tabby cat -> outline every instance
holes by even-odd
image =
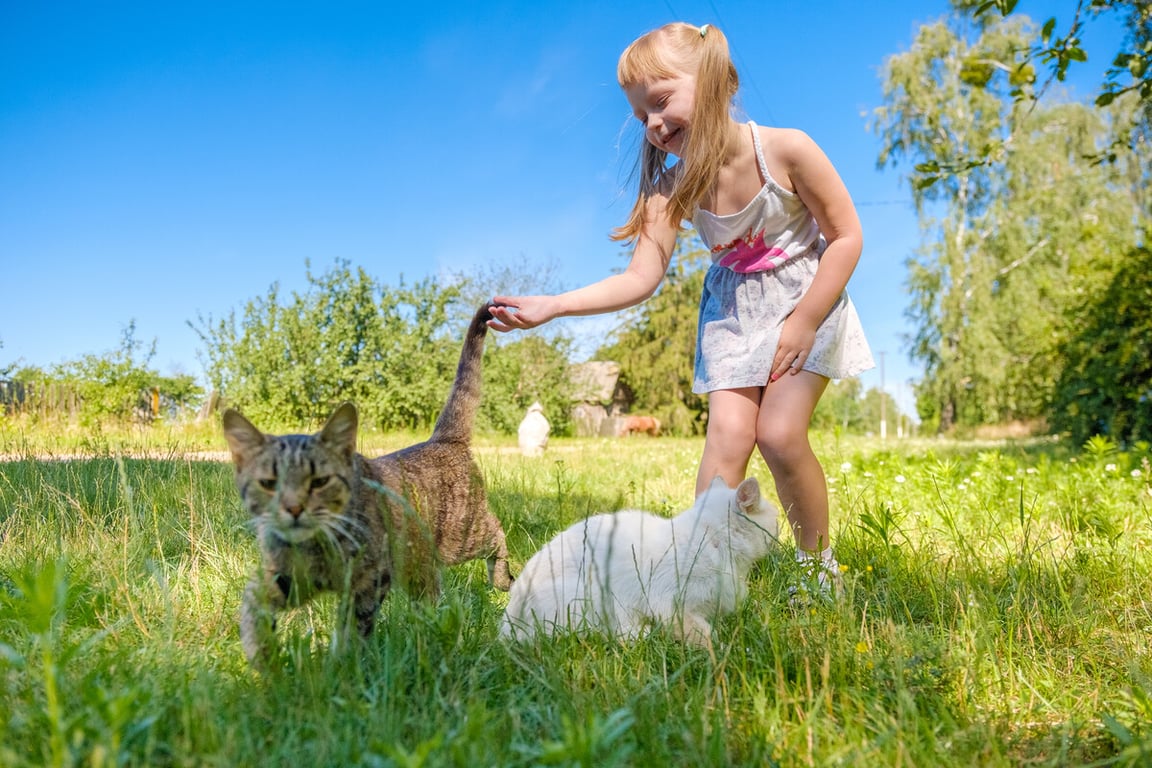
[[[468,329],[451,393],[428,441],[370,460],[355,451],[359,416],[350,402],[338,407],[318,434],[265,435],[235,409],[223,414],[224,433],[233,458],[242,503],[251,514],[262,555],[262,567],[244,588],[239,629],[245,654],[255,666],[263,666],[273,653],[276,611],[303,603],[324,590],[345,595],[337,625],[338,637],[350,629],[352,613],[361,636],[371,635],[381,602],[394,584],[416,597],[435,598],[440,588],[440,567],[486,557],[491,584],[506,591],[512,583],[503,528],[488,507],[483,479],[468,447],[482,383],[480,365],[489,316],[487,304],[476,313]]]
[[[592,516],[562,531],[529,560],[512,588],[500,629],[501,635],[517,640],[530,639],[538,633],[548,635],[558,630],[593,630],[623,637],[637,637],[649,624],[660,623],[685,642],[710,648],[712,619],[734,610],[747,593],[746,579],[755,561],[767,555],[776,541],[778,510],[762,497],[757,479],[748,477],[733,490],[717,477],[691,508],[670,519],[642,511],[626,510]]]

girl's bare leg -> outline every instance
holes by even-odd
[[[760,408],[761,387],[740,388],[709,392],[709,414],[705,444],[696,481],[697,497],[706,490],[716,476],[722,477],[729,487],[735,487],[744,479],[750,457],[756,444],[757,414]]]
[[[828,378],[806,371],[794,375],[789,374],[763,388],[756,425],[756,443],[773,476],[780,502],[789,518],[799,548],[816,553],[830,545],[828,492],[824,472],[810,445],[808,431],[813,412],[828,383]]]

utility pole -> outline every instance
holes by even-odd
[[[886,352],[879,351],[881,381],[880,396],[880,437],[882,441],[886,440],[886,410],[885,381],[885,358]]]

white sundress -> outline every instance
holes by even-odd
[[[700,395],[714,390],[766,385],[784,322],[810,286],[826,244],[812,215],[797,195],[778,184],[768,172],[755,123],[748,122],[764,186],[742,211],[728,215],[720,215],[698,208],[691,219],[700,237],[710,250],[713,262],[706,275],[700,308],[693,391]],[[802,368],[829,378],[847,378],[873,368],[875,363],[854,306],[845,290],[817,329],[815,343]]]

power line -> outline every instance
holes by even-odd
[[[734,58],[738,65],[738,70],[746,84],[750,85],[752,90],[763,105],[769,124],[778,125],[767,100],[759,88],[757,80],[751,76],[751,69],[747,67],[737,47],[729,35],[729,44]],[[721,28],[725,30],[727,36],[730,29],[713,0],[707,1]]]
[[[914,203],[910,200],[901,200],[896,199],[892,200],[864,201],[852,201],[856,207],[867,206],[889,206],[896,205],[912,207]]]

